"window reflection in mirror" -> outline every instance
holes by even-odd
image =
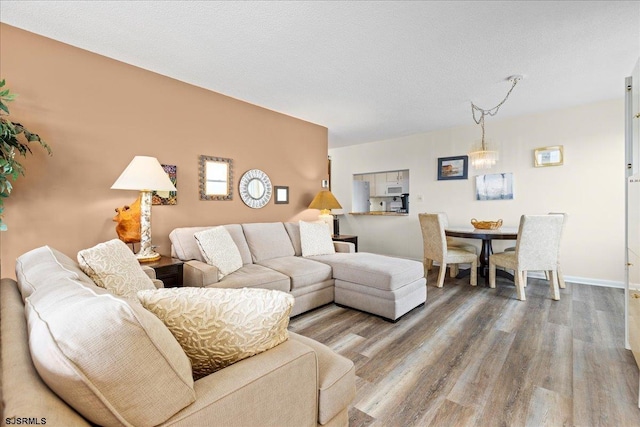
[[[232,200],[232,160],[230,159],[201,155],[199,161],[199,178],[200,200]]]
[[[250,196],[254,199],[259,199],[264,196],[265,189],[264,185],[259,179],[255,178],[248,183],[247,190]]]

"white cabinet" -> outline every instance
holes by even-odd
[[[627,168],[625,172],[627,177],[626,192],[626,252],[627,258],[625,303],[627,342],[633,353],[636,362],[640,367],[640,172],[640,58],[633,71],[633,75],[625,80],[628,88],[625,99],[626,106],[625,111],[625,153]],[[640,407],[640,397],[637,405]]]
[[[364,181],[369,182],[370,197],[393,197],[398,196],[403,193],[409,193],[409,170],[397,170],[399,171],[380,172],[376,173],[354,174],[353,177],[353,181]]]
[[[386,177],[387,173],[377,173],[379,174],[375,174],[375,195],[380,196],[384,196],[386,193],[387,182]]]
[[[626,145],[626,158],[628,166],[628,175],[635,175],[640,173],[640,117],[637,116],[640,115],[640,58],[635,66],[632,75],[626,79],[627,85],[631,85],[631,90],[626,100],[627,118],[626,128],[627,133],[626,138],[630,140]]]
[[[403,171],[395,171],[391,172],[388,172],[385,174],[387,183],[396,184],[401,184],[403,179]]]
[[[640,175],[635,175],[628,178],[627,187],[627,265],[628,309],[628,332],[629,344],[638,365],[640,366]]]

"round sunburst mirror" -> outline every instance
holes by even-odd
[[[262,171],[258,169],[253,169],[244,173],[240,180],[239,187],[239,191],[242,201],[248,206],[255,209],[264,207],[269,201],[271,198],[273,191],[271,182],[268,176]]]

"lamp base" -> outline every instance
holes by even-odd
[[[136,254],[136,257],[138,261],[142,263],[146,262],[150,262],[159,260],[161,258],[161,254],[154,252],[150,252],[152,253],[144,253],[146,254],[140,253]]]
[[[318,218],[319,220],[324,222],[328,225],[330,232],[331,235],[334,235],[333,222],[333,215],[329,214],[320,214]]]
[[[140,250],[136,256],[139,262],[148,262],[155,261],[161,258],[161,255],[154,250],[151,241],[151,214],[152,196],[151,191],[141,191],[140,219],[141,229],[141,242]]]

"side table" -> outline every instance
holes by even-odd
[[[357,253],[358,249],[358,236],[356,235],[332,235],[332,240],[334,241],[347,242],[353,243],[355,246],[355,250]]]
[[[177,287],[183,287],[183,267],[184,261],[166,256],[162,256],[159,260],[151,262],[146,262],[141,265],[150,267],[154,269],[156,274],[156,278],[164,283],[164,288]]]

